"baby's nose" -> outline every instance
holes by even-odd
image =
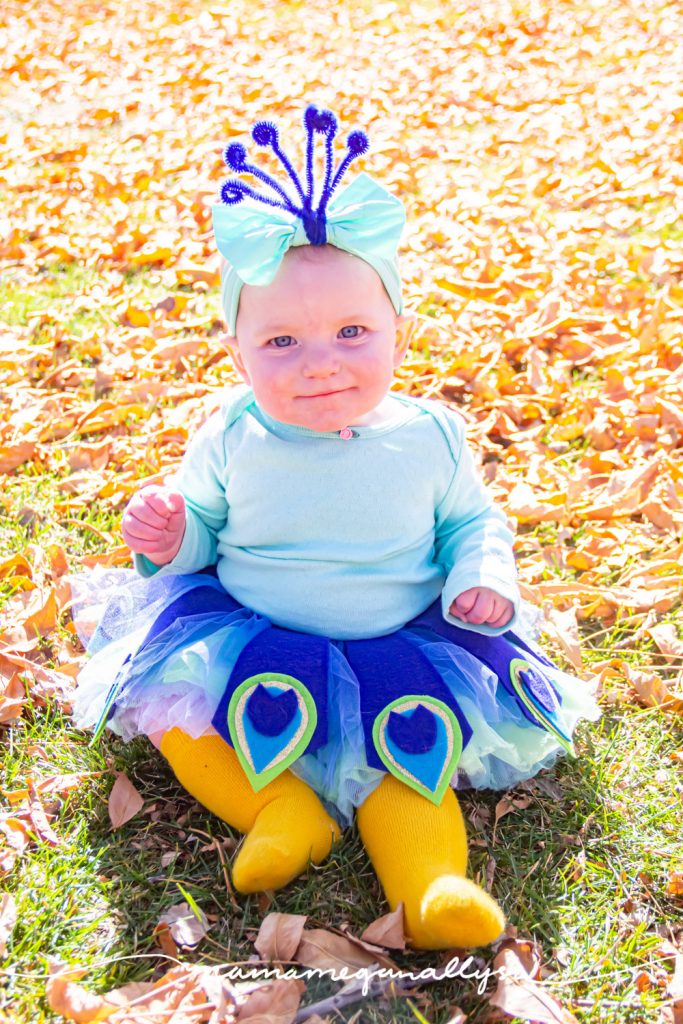
[[[337,373],[340,369],[340,361],[338,355],[327,347],[319,347],[315,346],[307,351],[304,363],[303,372],[306,377],[313,378],[321,378],[328,377]]]

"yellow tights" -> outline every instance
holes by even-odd
[[[454,791],[448,789],[439,808],[388,774],[357,811],[359,831],[392,910],[403,901],[407,933],[415,947],[429,949],[485,945],[498,937],[504,926],[502,911],[491,897],[464,876],[467,859],[466,831]],[[314,791],[287,770],[257,793],[253,791],[232,748],[216,735],[193,739],[176,727],[164,735],[160,748],[183,786],[207,808],[247,836],[233,865],[233,881],[237,890],[246,893],[281,887],[305,870],[308,862],[319,863],[326,857],[341,833],[336,822],[328,815]]]
[[[338,825],[326,812],[313,790],[287,770],[257,793],[253,791],[233,749],[217,735],[204,736],[194,740],[177,727],[164,734],[160,748],[182,785],[208,809],[247,836],[233,864],[233,882],[238,891],[245,893],[282,887],[305,870],[309,862],[318,863],[325,859],[340,833]]]

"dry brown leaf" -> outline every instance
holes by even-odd
[[[11,873],[18,858],[18,852],[10,847],[0,847],[0,879]]]
[[[303,981],[294,979],[276,979],[250,993],[245,1003],[241,1006],[236,1019],[237,1024],[291,1024],[295,1020],[305,986]]]
[[[51,974],[48,979],[46,989],[47,1001],[52,1011],[77,1024],[92,1024],[107,1020],[116,1007],[105,999],[87,991],[74,980],[82,976],[84,972],[66,968]]]
[[[683,693],[680,689],[672,690],[664,679],[655,672],[641,671],[634,668],[627,662],[619,662],[619,670],[633,687],[641,701],[647,706],[652,707],[658,706],[668,711],[683,713]]]
[[[258,935],[254,943],[256,949],[263,960],[270,961],[288,961],[293,960],[301,940],[307,916],[303,915],[298,915],[278,913],[270,913],[264,919],[261,924]]]
[[[144,800],[124,773],[116,772],[116,780],[109,795],[108,806],[110,820],[113,828],[119,828],[137,814],[143,808]]]
[[[28,828],[25,822],[18,817],[14,816],[7,816],[5,817],[0,817],[0,829],[3,833],[9,846],[19,854],[23,853],[30,842],[30,838]]]
[[[365,947],[358,941],[321,929],[305,929],[295,956],[296,960],[305,966],[318,969],[339,971],[343,968],[353,971],[379,963],[384,959],[380,949],[377,956],[371,949]]]
[[[583,668],[583,661],[575,607],[562,611],[551,609],[544,623],[544,628],[556,641],[560,646],[567,660],[580,672]]]
[[[402,901],[394,911],[382,916],[371,923],[362,933],[361,940],[388,948],[404,950],[406,946],[406,939],[404,927],[404,910]]]
[[[61,844],[59,836],[55,833],[50,824],[45,809],[39,796],[34,789],[32,783],[29,783],[29,791],[28,812],[33,829],[38,836],[50,845],[57,846]]]
[[[178,959],[179,949],[172,936],[169,925],[164,923],[158,923],[154,929],[152,935],[158,946],[165,955],[173,960]]]
[[[683,659],[683,641],[679,638],[675,627],[673,623],[661,623],[651,626],[647,629],[647,633],[655,642],[662,655],[669,660],[679,660]]]
[[[578,1024],[577,1018],[551,995],[547,989],[529,976],[512,948],[504,947],[494,959],[494,968],[502,970],[503,974],[499,975],[496,989],[489,998],[490,1004],[512,1017],[517,1017],[535,1024]]]
[[[675,896],[683,896],[683,870],[679,871],[671,871],[667,885],[667,892]]]
[[[528,808],[532,801],[530,797],[526,796],[516,796],[511,797],[506,794],[497,802],[495,810],[494,824],[492,836],[492,841],[495,845],[496,837],[496,831],[498,823],[504,816],[516,810],[524,810]]]
[[[21,714],[26,701],[26,690],[18,672],[13,672],[10,678],[5,681],[0,676],[0,723],[15,721]]]
[[[206,934],[208,929],[208,922],[203,912],[199,909],[199,918],[186,902],[172,906],[162,914],[159,924],[162,928],[167,927],[177,947],[183,949],[192,949],[199,943]]]

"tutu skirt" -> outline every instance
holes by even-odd
[[[250,778],[267,780],[286,766],[312,787],[343,825],[389,770],[428,795],[446,786],[504,789],[533,776],[571,746],[571,736],[579,719],[595,720],[599,714],[589,685],[553,666],[524,631],[489,637],[448,624],[435,604],[395,633],[373,640],[343,641],[285,630],[230,598],[214,574],[162,575],[143,580],[132,570],[102,570],[72,579],[74,622],[90,656],[79,676],[73,707],[76,724],[85,729],[106,725],[125,740],[144,733],[157,743],[165,731],[177,726],[194,738],[217,732],[234,746]]]

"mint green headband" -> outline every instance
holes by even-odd
[[[305,111],[304,120],[307,136],[305,188],[280,146],[277,128],[271,122],[257,122],[251,134],[258,145],[269,146],[280,160],[293,183],[297,194],[294,198],[260,168],[247,162],[246,149],[239,143],[231,143],[224,152],[224,161],[234,171],[249,174],[268,185],[278,198],[262,195],[240,179],[228,179],[221,188],[221,202],[212,207],[214,233],[219,251],[228,262],[222,273],[222,302],[229,333],[234,336],[240,295],[243,284],[265,286],[273,280],[288,249],[294,246],[330,244],[362,259],[379,274],[397,315],[403,311],[397,250],[405,220],[403,205],[399,200],[365,173],[359,174],[341,193],[334,192],[348,165],[368,148],[367,135],[356,130],[347,137],[347,153],[337,168],[333,166],[333,143],[338,123],[331,111],[321,111],[311,105]],[[315,209],[314,202],[315,183],[313,174],[315,138],[317,134],[325,136],[325,169]]]
[[[287,250],[292,247],[310,244],[300,219],[287,211],[245,202],[238,206],[214,205],[212,209],[214,231],[218,248],[228,262],[222,272],[222,304],[229,333],[234,336],[240,295],[243,284],[266,285],[273,280]],[[403,311],[400,276],[396,250],[405,221],[405,213],[401,202],[366,174],[360,174],[348,187],[332,198],[327,211],[327,243],[362,259],[378,273],[397,314]]]

